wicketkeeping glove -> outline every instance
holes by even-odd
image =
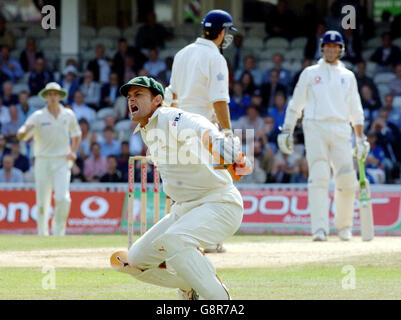
[[[370,149],[370,145],[366,138],[367,137],[359,138],[361,137],[356,137],[356,145],[354,151],[354,155],[357,160],[362,159],[365,161],[369,153]]]
[[[279,148],[283,154],[288,154],[288,155],[292,153],[294,148],[293,143],[293,135],[292,131],[288,130],[284,130],[282,129],[281,133],[278,135],[277,140],[277,141]]]

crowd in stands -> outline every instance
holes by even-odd
[[[244,36],[240,33],[235,35],[233,45],[225,52],[230,72],[230,111],[234,130],[241,130],[245,151],[254,150],[254,173],[242,179],[242,183],[307,183],[308,172],[301,121],[297,124],[294,134],[295,150],[289,157],[278,150],[276,139],[284,119],[286,109],[298,79],[303,69],[315,63],[320,58],[319,39],[327,29],[336,29],[342,32],[346,45],[343,60],[346,66],[355,72],[365,116],[365,133],[372,147],[367,160],[367,174],[371,183],[395,183],[400,181],[401,145],[401,50],[394,42],[400,36],[398,27],[401,16],[390,19],[387,12],[383,13],[382,21],[376,23],[366,17],[360,17],[356,30],[342,30],[336,0],[330,13],[322,22],[316,19],[313,6],[308,5],[304,11],[304,40],[297,56],[290,58],[279,46],[271,48],[250,48],[246,46]],[[139,134],[131,134],[137,124],[128,120],[128,112],[125,98],[120,96],[119,86],[137,75],[146,75],[154,77],[167,86],[170,78],[174,54],[160,56],[175,36],[161,24],[157,23],[155,13],[150,13],[147,21],[137,32],[134,41],[124,38],[115,39],[117,51],[112,52],[100,43],[93,47],[93,58],[85,63],[72,59],[68,60],[62,70],[48,66],[45,50],[38,50],[37,39],[28,37],[23,50],[16,52],[15,48],[16,38],[3,19],[0,20],[0,182],[33,182],[34,163],[32,143],[19,142],[15,137],[17,131],[30,114],[45,104],[36,95],[48,82],[57,81],[69,93],[63,104],[74,111],[82,131],[82,140],[77,160],[72,169],[72,182],[126,182],[128,178],[128,159],[130,155],[146,154],[146,149]],[[266,25],[264,43],[279,37],[293,43],[300,35],[294,33],[295,28],[290,28],[294,14],[285,5],[285,1],[279,1],[275,13]],[[148,178],[151,183],[153,177],[150,165]],[[365,47],[375,39],[375,47]],[[247,129],[254,129],[253,134],[247,134]],[[378,35],[375,30],[383,31]]]

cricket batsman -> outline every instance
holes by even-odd
[[[281,151],[287,155],[293,152],[293,131],[297,121],[304,110],[303,121],[303,127],[305,139],[306,156],[309,170],[308,187],[308,201],[311,214],[312,234],[312,241],[326,241],[329,233],[329,221],[328,217],[329,207],[328,191],[332,168],[334,178],[335,190],[334,197],[336,212],[334,223],[339,236],[343,240],[350,240],[352,236],[352,225],[357,182],[354,168],[351,136],[353,127],[356,138],[356,146],[354,154],[358,159],[365,159],[369,151],[370,146],[363,133],[364,116],[356,81],[354,74],[344,67],[343,63],[339,60],[344,51],[344,42],[340,33],[336,31],[327,31],[321,39],[320,46],[323,57],[319,60],[317,64],[306,68],[301,74],[286,112],[285,119],[282,130],[278,137],[278,144]]]
[[[52,235],[61,236],[65,235],[67,219],[69,214],[71,201],[69,190],[72,163],[76,160],[76,155],[81,139],[81,131],[75,116],[72,110],[64,108],[60,101],[67,97],[67,92],[61,88],[59,84],[52,82],[46,85],[46,87],[39,92],[39,96],[48,102],[46,106],[30,115],[23,126],[18,130],[17,138],[21,140],[28,140],[33,136],[34,145],[35,167],[34,166],[37,212],[37,221],[38,235],[45,236],[49,236],[48,225],[48,218],[51,199],[52,189],[54,189],[54,195],[55,205],[54,216],[52,220]]]
[[[203,116],[178,109],[163,106],[164,92],[162,85],[152,78],[142,76],[134,78],[120,88],[121,94],[127,98],[132,120],[140,123],[133,133],[140,131],[144,142],[149,147],[151,159],[158,168],[163,182],[163,189],[175,202],[170,212],[132,245],[126,257],[128,263],[121,263],[119,271],[130,273],[138,280],[165,287],[179,288],[179,298],[190,300],[199,298],[225,300],[230,298],[227,290],[216,274],[215,268],[209,259],[198,248],[221,242],[235,233],[241,224],[243,213],[243,202],[240,193],[233,184],[229,170],[216,170],[211,162],[188,161],[184,163],[179,158],[189,153],[197,159],[204,149],[208,155],[210,150],[196,144],[206,132],[211,137],[213,154],[219,154],[226,164],[235,164],[235,158],[241,153],[241,143],[238,137],[226,136],[213,124]],[[111,257],[112,266],[122,258],[124,254]]]
[[[227,136],[234,136],[231,127],[230,114],[228,105],[229,101],[228,69],[226,61],[222,54],[224,50],[231,44],[233,37],[228,31],[238,31],[233,25],[233,20],[230,14],[222,10],[212,10],[206,14],[202,22],[203,35],[194,42],[181,50],[175,55],[170,83],[168,90],[172,92],[173,99],[171,106],[179,106],[183,110],[202,115],[212,122],[221,127],[223,133]],[[216,252],[221,253],[226,251],[222,243],[205,248],[205,252]]]

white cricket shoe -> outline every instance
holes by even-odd
[[[338,235],[342,241],[347,241],[351,240],[352,236],[352,231],[351,227],[349,227],[341,230],[339,230]]]
[[[207,253],[222,253],[226,252],[226,248],[224,247],[222,243],[217,243],[219,244],[214,245],[204,248],[204,252]]]
[[[181,300],[199,300],[199,296],[197,292],[195,290],[191,289],[190,291],[186,291],[179,289],[178,290],[178,299]]]
[[[326,233],[323,229],[319,229],[313,234],[312,239],[312,241],[327,241],[327,238]]]

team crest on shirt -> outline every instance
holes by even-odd
[[[176,116],[173,122],[172,121],[172,126],[174,126],[174,128],[177,124],[177,123],[179,120],[182,114],[183,113],[179,113],[177,117]]]
[[[224,75],[220,72],[217,76],[217,80],[219,81],[223,81],[224,79]]]
[[[321,83],[322,79],[320,76],[316,76],[315,79],[315,84],[317,84]]]

